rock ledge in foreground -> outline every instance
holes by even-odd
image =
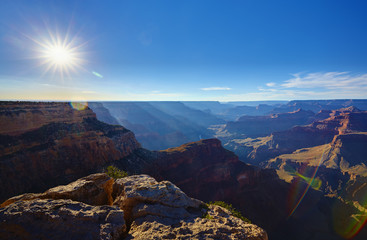
[[[231,215],[230,211],[218,206],[210,206],[206,209],[203,202],[189,197],[176,186],[168,181],[157,182],[154,178],[147,175],[136,175],[114,180],[105,174],[93,174],[64,186],[57,187],[40,194],[25,194],[9,199],[2,204],[0,210],[0,234],[3,239],[143,239],[236,239],[267,240],[267,235],[264,230],[255,225],[247,223]]]

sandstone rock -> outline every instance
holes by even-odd
[[[86,203],[92,205],[112,205],[112,188],[114,180],[104,173],[99,173],[97,174],[93,174],[86,177],[80,179],[74,182],[64,186],[60,186],[52,188],[45,192],[45,198],[60,199],[69,199],[80,202]]]
[[[34,199],[29,201],[18,201],[4,208],[0,209],[0,233],[1,239],[61,239],[92,239],[121,239],[126,233],[126,226],[123,211],[117,207],[107,206],[93,206],[82,203],[69,200]]]
[[[181,219],[186,218],[190,216],[190,214],[184,207],[178,208],[165,206],[161,204],[149,204],[141,203],[133,207],[132,212],[132,218],[135,219],[146,216],[150,215],[153,216],[165,217],[175,219]]]
[[[143,240],[152,239],[229,239],[267,240],[268,238],[266,232],[255,225],[247,223],[238,218],[232,216],[227,209],[217,206],[209,206],[208,214],[206,218],[192,215],[187,219],[178,221],[174,219],[165,218],[154,216],[148,216],[144,218],[139,218],[133,222],[127,239],[139,239]]]
[[[20,200],[22,201],[26,201],[39,198],[40,199],[68,199],[93,205],[112,205],[112,187],[114,180],[104,173],[99,173],[97,174],[93,174],[86,177],[80,179],[67,185],[57,186],[59,187],[52,188],[41,194],[37,194],[29,193],[14,197],[9,199],[0,205],[2,208],[12,203]]]
[[[168,181],[164,181],[158,182],[153,178],[147,175],[136,175],[124,178],[116,180],[114,188],[117,189],[123,189],[122,193],[114,202],[115,205],[118,205],[122,208],[134,206],[141,202],[158,203],[166,206],[178,208],[178,207],[193,208],[198,208],[203,203],[198,200],[190,198],[175,185]]]

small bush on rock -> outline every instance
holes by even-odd
[[[232,205],[222,201],[216,201],[214,202],[209,202],[209,205],[216,205],[224,208],[228,210],[232,213],[232,215],[248,223],[251,223],[251,221],[243,216],[242,215],[239,211],[235,209]]]
[[[106,172],[107,175],[115,179],[127,177],[128,175],[128,173],[117,168],[118,167],[112,166],[108,166],[105,172]]]

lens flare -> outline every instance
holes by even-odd
[[[338,228],[336,229],[339,234],[343,237],[347,239],[351,239],[353,238],[363,229],[366,224],[367,220],[367,213],[362,213],[360,214],[355,214],[349,217],[348,223],[343,227],[342,228]]]
[[[291,206],[290,209],[291,209],[289,214],[288,217],[291,217],[299,206],[306,195],[308,191],[311,187],[317,190],[319,190],[322,184],[322,181],[318,178],[316,178],[316,175],[321,164],[324,160],[324,158],[325,148],[323,152],[323,153],[318,163],[317,167],[309,167],[305,166],[304,168],[299,171],[297,171],[288,166],[288,167],[287,171],[293,175],[297,176],[296,180],[292,183],[292,189],[289,196],[289,202]],[[303,189],[302,189],[303,183],[305,183],[308,185]],[[306,177],[309,176],[311,177]]]
[[[100,78],[103,78],[103,74],[102,76],[100,73],[93,71],[92,74]]]
[[[367,223],[367,193],[362,194],[359,200],[348,200],[341,198],[336,202],[333,208],[333,214],[334,228],[337,233],[341,236],[346,239],[352,239],[358,235]]]
[[[88,102],[70,102],[70,105],[73,109],[81,111],[81,110],[85,110],[88,106]]]

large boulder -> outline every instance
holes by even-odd
[[[116,198],[114,204],[119,205],[122,209],[126,206],[134,206],[141,202],[158,203],[166,206],[178,208],[181,207],[189,208],[188,207],[194,208],[198,208],[203,203],[200,201],[189,197],[175,185],[168,181],[164,181],[158,182],[153,178],[147,175],[135,175],[128,177],[119,179],[115,182],[114,187],[119,193],[119,197]],[[122,193],[119,189],[123,189]]]

